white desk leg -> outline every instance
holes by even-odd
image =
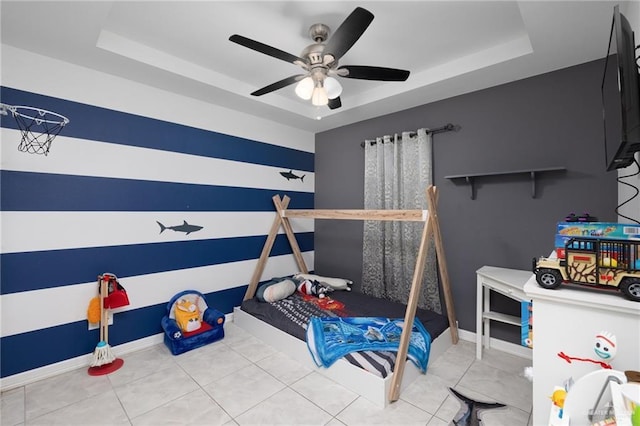
[[[482,347],[483,325],[483,287],[482,278],[479,276],[477,276],[477,292],[476,315],[476,358],[480,361],[482,358]]]
[[[484,339],[484,348],[490,348],[490,319],[485,317],[484,322],[484,331],[483,335]],[[484,293],[484,298],[483,296],[484,304],[484,312],[490,312],[490,295],[491,289],[488,287],[483,287]]]

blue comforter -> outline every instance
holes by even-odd
[[[315,363],[319,366],[329,367],[338,359],[349,353],[359,351],[398,351],[404,320],[400,318],[392,319],[380,317],[312,317],[309,322],[306,333],[307,345]],[[430,351],[431,337],[419,320],[415,317],[408,352],[408,357],[422,372],[426,372]]]

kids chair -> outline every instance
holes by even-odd
[[[165,333],[164,340],[165,345],[169,348],[174,356],[224,338],[224,327],[225,315],[216,309],[208,307],[203,294],[195,290],[187,290],[174,295],[167,305],[167,313],[161,320],[162,327]]]

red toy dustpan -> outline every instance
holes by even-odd
[[[129,302],[128,296],[125,289],[120,285],[116,276],[110,273],[106,273],[102,275],[103,279],[108,282],[108,294],[105,298],[103,303],[105,308],[110,309],[114,309],[130,305]]]

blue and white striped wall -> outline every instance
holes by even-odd
[[[137,342],[160,341],[161,335],[160,318],[165,314],[166,302],[178,291],[194,288],[207,295],[207,302],[228,314],[240,303],[275,215],[271,197],[276,194],[289,194],[292,208],[314,208],[314,135],[237,112],[206,105],[162,91],[4,46],[0,103],[33,106],[65,115],[71,121],[54,141],[47,157],[17,151],[20,135],[12,116],[1,117],[0,171],[1,241],[0,266],[0,374],[3,390],[86,362],[99,340],[98,329],[89,330],[85,315],[90,299],[97,295],[97,276],[105,271],[116,274],[129,295],[130,305],[115,311],[109,331],[109,344],[115,349],[135,346]],[[286,238],[281,233],[277,240],[263,278],[293,273],[297,269]],[[313,269],[313,222],[304,220],[293,223],[308,266]],[[190,234],[170,229],[185,222],[203,228]],[[279,173],[290,170],[306,179],[287,180]]]

